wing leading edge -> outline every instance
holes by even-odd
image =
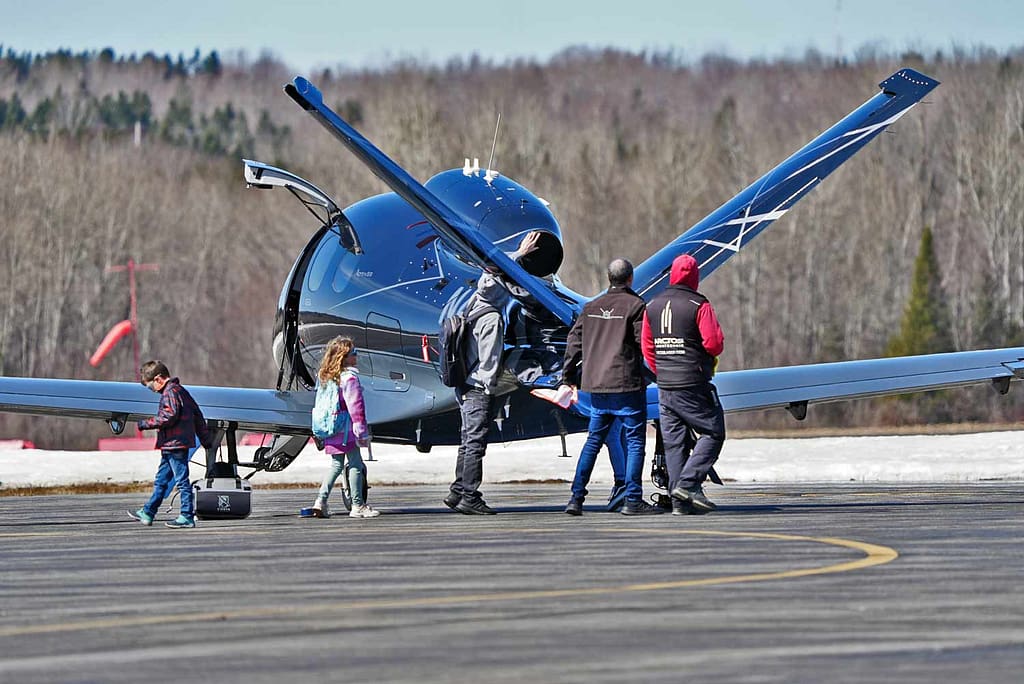
[[[638,266],[634,275],[634,289],[648,301],[665,287],[667,275],[673,259],[683,253],[689,253],[697,259],[703,279],[784,214],[824,178],[904,114],[940,83],[906,67],[879,83],[881,91],[802,148]]]
[[[0,381],[0,411],[41,415],[95,419],[127,424],[156,414],[159,400],[157,396],[137,383],[74,380],[2,377]],[[238,429],[286,434],[309,434],[313,392],[282,392],[264,389],[215,387],[186,385],[208,419],[237,424]]]

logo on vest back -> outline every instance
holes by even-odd
[[[625,317],[619,316],[614,315],[614,308],[608,310],[600,309],[602,315],[588,314],[588,317],[600,319],[604,320],[617,319],[621,319]]]

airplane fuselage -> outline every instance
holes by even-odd
[[[296,260],[282,291],[275,320],[273,351],[286,388],[313,387],[323,348],[332,337],[343,335],[352,338],[360,352],[358,365],[376,438],[425,444],[448,444],[459,433],[455,391],[440,384],[437,368],[437,333],[442,310],[450,301],[469,297],[481,272],[443,244],[433,226],[397,194],[387,193],[359,201],[343,210],[359,237],[362,253],[347,248],[328,225],[317,231]],[[486,238],[507,252],[513,252],[524,235],[538,229],[562,241],[560,227],[544,201],[519,184],[502,176],[489,179],[481,172],[455,169],[437,174],[425,184]],[[549,434],[560,429],[544,405],[508,384],[498,430],[514,440]],[[563,351],[567,326],[540,313],[540,323],[517,306],[505,312],[510,350],[530,343],[546,347],[546,366],[551,366]],[[578,303],[585,299],[554,280],[550,285],[562,299]]]

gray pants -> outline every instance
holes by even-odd
[[[669,491],[677,487],[687,489],[702,485],[718,458],[726,437],[724,413],[713,384],[705,384],[676,389],[659,388],[659,410],[669,482]],[[686,427],[692,428],[699,436],[691,454],[686,459]]]
[[[461,440],[456,463],[455,478],[450,487],[450,491],[470,501],[482,498],[478,490],[483,478],[482,463],[486,450],[488,433],[490,426],[494,397],[477,388],[470,388],[460,400],[461,425]]]

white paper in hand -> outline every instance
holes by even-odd
[[[532,395],[556,404],[564,409],[577,401],[577,394],[575,389],[567,385],[561,385],[557,390],[537,388],[530,391]]]

